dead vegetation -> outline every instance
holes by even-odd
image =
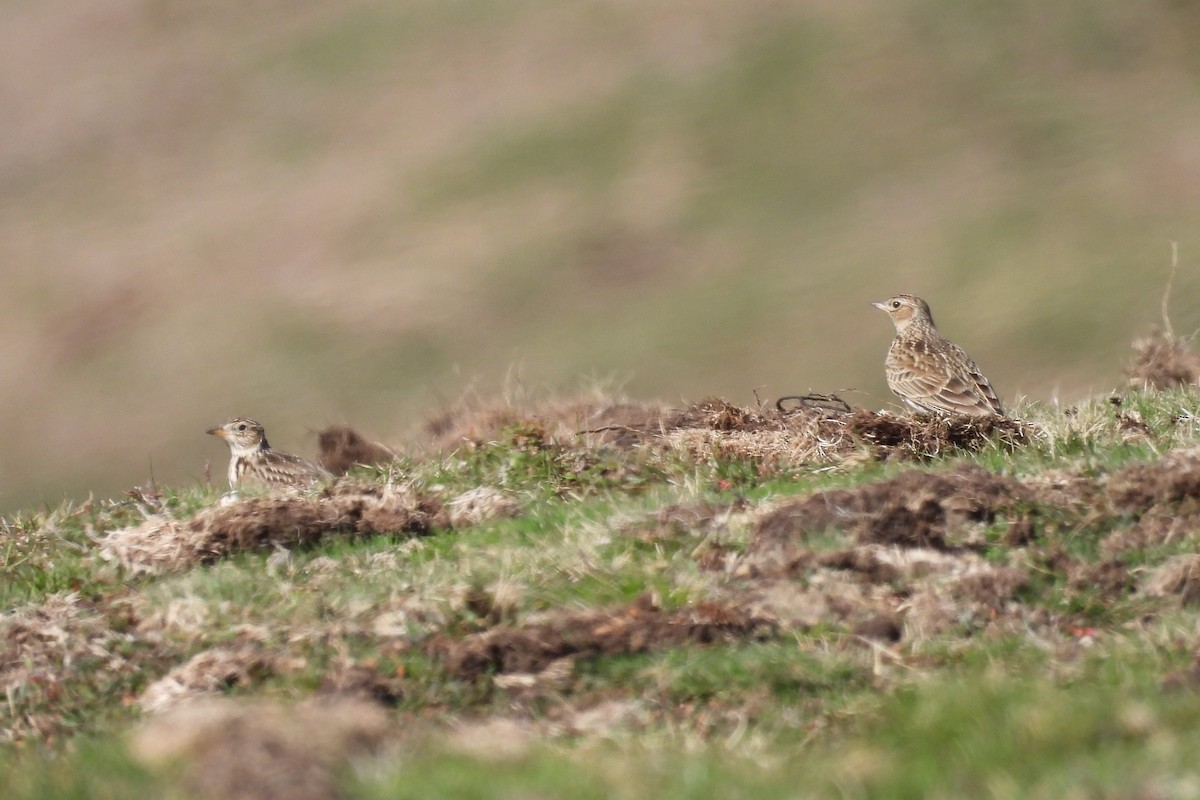
[[[1158,461],[1126,467],[1110,477],[1106,487],[1108,507],[1113,514],[1121,515],[1133,523],[1110,534],[1101,545],[1107,556],[1116,557],[1126,551],[1161,543],[1193,538],[1200,527],[1200,449],[1191,448],[1170,453]]]
[[[229,505],[206,508],[188,520],[177,520],[160,515],[152,515],[139,525],[112,531],[100,542],[100,555],[132,572],[178,571],[199,563],[211,563],[234,552],[306,546],[330,536],[418,536],[449,525],[449,516],[440,500],[409,487],[353,483],[336,483],[316,495],[289,493],[246,498]]]
[[[498,625],[484,632],[461,639],[436,638],[429,647],[443,662],[448,672],[462,679],[473,680],[490,673],[539,674],[553,663],[568,659],[588,659],[645,652],[651,649],[690,644],[704,645],[765,636],[773,632],[773,625],[740,609],[711,604],[675,611],[664,611],[648,596],[617,610],[551,614],[548,619],[519,625]]]
[[[177,706],[236,687],[246,687],[272,670],[271,657],[261,647],[242,646],[216,648],[199,653],[161,678],[151,683],[138,698],[138,706],[147,713],[161,713]]]
[[[544,431],[546,443],[562,448],[591,450],[644,448],[661,454],[673,454],[701,460],[723,459],[752,461],[764,469],[787,469],[806,465],[850,462],[867,459],[929,459],[949,452],[975,450],[993,441],[1009,448],[1022,445],[1038,435],[1033,425],[1007,418],[935,417],[901,417],[889,413],[825,404],[786,409],[766,405],[755,408],[740,407],[716,398],[709,398],[677,410],[662,405],[590,400],[553,402],[521,410],[508,406],[455,407],[427,422],[425,449],[437,453],[504,440],[506,431],[524,427]]]
[[[1113,475],[1108,484],[1108,494],[1115,510],[1124,513],[1138,515],[1144,514],[1157,506],[1169,506],[1173,508],[1186,504],[1189,508],[1200,501],[1200,448],[1192,448],[1173,452],[1154,462],[1132,465]]]
[[[974,465],[966,465],[944,472],[910,471],[888,480],[871,483],[855,489],[823,492],[781,505],[760,522],[750,548],[758,557],[802,540],[811,535],[832,528],[851,534],[857,543],[929,548],[942,551],[956,549],[948,534],[968,522],[989,523],[1027,497],[1027,493],[1020,484]]]
[[[749,544],[741,555],[722,551],[719,545],[695,547],[691,555],[703,568],[714,571],[709,599],[681,611],[664,611],[646,597],[628,606],[610,611],[544,612],[523,623],[500,623],[508,615],[479,614],[490,621],[489,629],[460,638],[437,635],[427,645],[450,674],[469,681],[493,674],[496,687],[531,692],[562,691],[576,662],[671,647],[768,638],[819,627],[845,631],[868,640],[914,644],[963,629],[988,628],[1015,631],[1027,622],[1028,613],[1015,598],[1031,579],[1024,567],[989,563],[980,554],[979,527],[1012,520],[1026,521],[1037,492],[1013,480],[970,465],[939,473],[912,471],[853,489],[817,493],[756,513],[744,503],[676,505],[623,525],[622,534],[655,543],[717,534],[736,517],[753,526]],[[847,538],[845,545],[832,544],[823,532],[834,532]],[[488,612],[490,603],[479,602],[480,612]]]
[[[504,517],[517,517],[520,513],[520,505],[513,497],[494,487],[480,486],[456,496],[447,503],[449,524],[456,528],[479,524],[490,519]]]
[[[84,601],[76,593],[54,595],[42,603],[15,609],[0,616],[0,693],[7,699],[5,713],[0,713],[0,743],[32,739],[53,744],[69,725],[60,710],[74,700],[71,682],[79,675],[89,676],[88,692],[121,695],[138,682],[146,670],[155,668],[160,661],[154,652],[156,644],[138,635],[127,604],[100,605]]]
[[[1200,521],[1200,451],[1193,449],[1174,452],[1156,462],[1131,465],[1107,477],[1048,472],[1020,482],[971,465],[934,473],[916,470],[852,489],[821,492],[778,505],[758,517],[745,556],[734,562],[711,562],[747,582],[754,609],[786,626],[809,627],[833,620],[865,635],[893,636],[898,640],[943,633],[971,620],[1020,629],[1031,610],[1013,600],[1030,581],[1030,567],[1044,574],[1060,574],[1069,595],[1096,594],[1109,604],[1138,592],[1149,598],[1175,597],[1185,606],[1200,604],[1200,572],[1195,555],[1174,556],[1152,571],[1139,569],[1129,553],[1165,546],[1181,539],[1195,540]],[[1101,531],[1096,560],[1067,555],[1054,532]],[[1010,547],[1008,565],[989,564],[978,555],[996,540]],[[830,544],[828,531],[842,536],[846,545]],[[993,528],[986,541],[981,532]]]
[[[660,404],[616,402],[605,399],[562,399],[535,404],[522,409],[506,404],[461,404],[450,408],[426,421],[422,439],[425,448],[433,453],[447,452],[463,447],[476,447],[487,442],[502,440],[506,429],[525,426],[535,426],[546,430],[549,442],[563,446],[574,446],[580,436],[591,430],[599,437],[595,442],[623,446],[633,445],[644,432],[655,429],[669,410]]]
[[[979,555],[979,528],[1010,519],[1022,519],[1033,494],[1018,482],[969,464],[943,472],[911,471],[852,489],[821,492],[775,506],[756,520],[745,555],[726,567],[737,580],[736,588],[750,608],[788,628],[805,630],[820,626],[841,628],[868,639],[914,644],[962,628],[1001,624],[1012,613],[1023,614],[1012,601],[1030,577],[1024,568],[991,564]]]
[[[1137,388],[1162,390],[1186,386],[1195,386],[1200,380],[1200,354],[1195,353],[1184,340],[1180,340],[1167,331],[1155,331],[1152,335],[1133,341],[1134,357],[1126,372],[1129,383]]]

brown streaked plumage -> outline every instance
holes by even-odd
[[[231,488],[257,487],[262,488],[277,488],[291,486],[307,487],[332,477],[330,473],[319,466],[300,457],[271,449],[265,435],[265,430],[261,424],[251,419],[239,417],[226,422],[223,426],[210,429],[207,433],[224,439],[230,448],[231,458],[228,470],[228,477]]]
[[[897,332],[885,360],[887,383],[892,392],[917,412],[936,414],[958,414],[976,416],[1004,416],[1002,406],[989,381],[965,352],[936,331],[928,304],[922,299],[912,295],[900,294],[872,305],[889,314]]]

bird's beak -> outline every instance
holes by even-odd
[[[883,301],[878,301],[870,303],[871,305],[881,310],[887,311],[887,304]]]
[[[207,434],[217,436],[223,439],[226,438],[225,428],[221,427],[218,427],[207,430]]]

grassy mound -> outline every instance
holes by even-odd
[[[1193,393],[1175,390],[1132,392],[1067,408],[1023,406],[1014,420],[923,419],[849,409],[833,402],[743,408],[712,398],[680,408],[598,399],[452,408],[429,422],[424,441],[405,454],[341,428],[320,439],[348,473],[320,490],[223,500],[213,488],[140,488],[124,497],[5,518],[0,721],[0,778],[13,798],[183,792],[206,797],[494,796],[496,790],[571,796],[717,795],[745,790],[786,797],[802,784],[815,795],[1040,796],[1103,789],[1111,796],[1168,796],[1190,776],[1200,714],[1193,610],[1200,601],[1200,441]]]

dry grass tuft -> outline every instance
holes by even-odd
[[[648,543],[690,538],[702,538],[714,532],[726,530],[736,516],[751,510],[750,503],[740,498],[734,501],[726,503],[708,501],[672,504],[653,512],[635,516],[627,521],[617,521],[618,529],[623,536],[631,536]]]
[[[902,417],[861,409],[848,411],[833,407],[803,407],[782,411],[772,408],[745,409],[711,398],[664,417],[657,433],[666,446],[697,458],[723,457],[752,460],[770,466],[793,466],[851,461],[868,457],[928,459],[952,450],[974,450],[993,440],[1017,447],[1030,439],[1035,429],[1021,421],[1005,418],[942,417]]]
[[[318,690],[318,694],[355,697],[385,706],[396,706],[403,698],[405,693],[402,677],[396,674],[384,674],[379,671],[378,666],[374,661],[358,662],[339,658],[330,667],[324,676]]]
[[[208,699],[185,704],[145,722],[132,736],[132,750],[139,759],[149,764],[183,763],[185,786],[197,796],[225,800],[335,800],[340,797],[334,773],[351,761],[377,754],[395,735],[387,714],[376,704],[344,697],[316,699],[290,707],[259,700]]]
[[[852,629],[873,629],[875,634],[893,640],[899,640],[900,618],[889,605],[886,592],[878,592],[855,576],[831,569],[810,571],[803,581],[788,577],[773,578],[755,575],[737,588],[738,597],[750,612],[772,622],[783,630],[808,630],[820,625],[834,627],[843,624]]]
[[[475,525],[491,519],[505,517],[517,517],[520,513],[520,505],[513,497],[494,487],[480,486],[463,493],[451,499],[447,504],[450,524],[456,528]]]
[[[1022,483],[1033,495],[1037,503],[1063,512],[1070,516],[1081,516],[1107,508],[1107,501],[1105,493],[1106,481],[1089,475],[1080,475],[1064,470],[1047,470],[1022,479]]]
[[[638,601],[614,611],[559,612],[546,620],[521,626],[499,625],[485,632],[459,640],[440,637],[431,642],[431,648],[441,659],[450,673],[464,679],[473,680],[491,672],[539,675],[555,662],[568,663],[561,659],[587,659],[635,653],[687,643],[704,644],[770,635],[774,625],[739,608],[705,604],[684,610],[667,612],[661,609],[647,596]]]
[[[1037,428],[1029,423],[1005,417],[931,416],[897,417],[885,412],[859,410],[850,415],[849,426],[852,433],[871,445],[879,458],[897,457],[924,460],[955,450],[975,451],[993,440],[1009,447],[1018,447],[1039,436]]]
[[[1200,554],[1184,554],[1172,558],[1152,572],[1144,585],[1143,592],[1150,597],[1178,596],[1183,605],[1189,607],[1200,606]]]
[[[160,713],[184,703],[234,687],[245,687],[272,671],[271,659],[259,647],[247,646],[238,648],[217,648],[201,652],[149,685],[138,698],[138,704],[143,711],[150,713]]]
[[[1157,461],[1129,466],[1110,476],[1105,487],[1108,512],[1134,518],[1134,525],[1113,532],[1102,542],[1102,551],[1108,558],[1115,558],[1126,551],[1179,538],[1194,538],[1200,525],[1200,447],[1173,451]]]
[[[159,515],[150,515],[140,524],[111,531],[101,540],[99,551],[101,558],[118,564],[131,573],[158,573],[184,570],[196,562],[195,552],[190,543],[189,527],[188,523]]]
[[[244,499],[232,504],[205,509],[186,522],[153,517],[136,526],[112,531],[100,542],[101,556],[135,572],[179,571],[198,563],[210,563],[235,552],[310,545],[327,536],[425,535],[435,528],[449,526],[449,517],[438,499],[405,486],[346,483],[337,483],[315,496],[297,493],[275,494]]]
[[[736,407],[720,400],[708,399],[677,412],[665,419],[660,430],[643,432],[644,440],[649,439],[660,449],[704,461],[716,459],[747,460],[773,470],[792,468],[807,464],[825,464],[869,459],[869,451],[853,436],[845,412],[805,409],[783,413],[765,409],[753,410]]]
[[[1145,389],[1165,389],[1195,385],[1200,381],[1200,356],[1191,350],[1185,342],[1163,331],[1156,331],[1150,336],[1136,340],[1133,344],[1135,355],[1132,363],[1126,370],[1128,381],[1134,387]]]
[[[102,608],[83,601],[76,593],[52,595],[45,602],[12,610],[0,616],[0,695],[7,699],[0,706],[0,741],[9,742],[32,738],[50,742],[69,724],[56,704],[71,702],[68,682],[82,674],[89,675],[89,691],[102,692],[136,678],[147,665],[137,657],[138,646],[146,646],[135,633],[127,610]]]

